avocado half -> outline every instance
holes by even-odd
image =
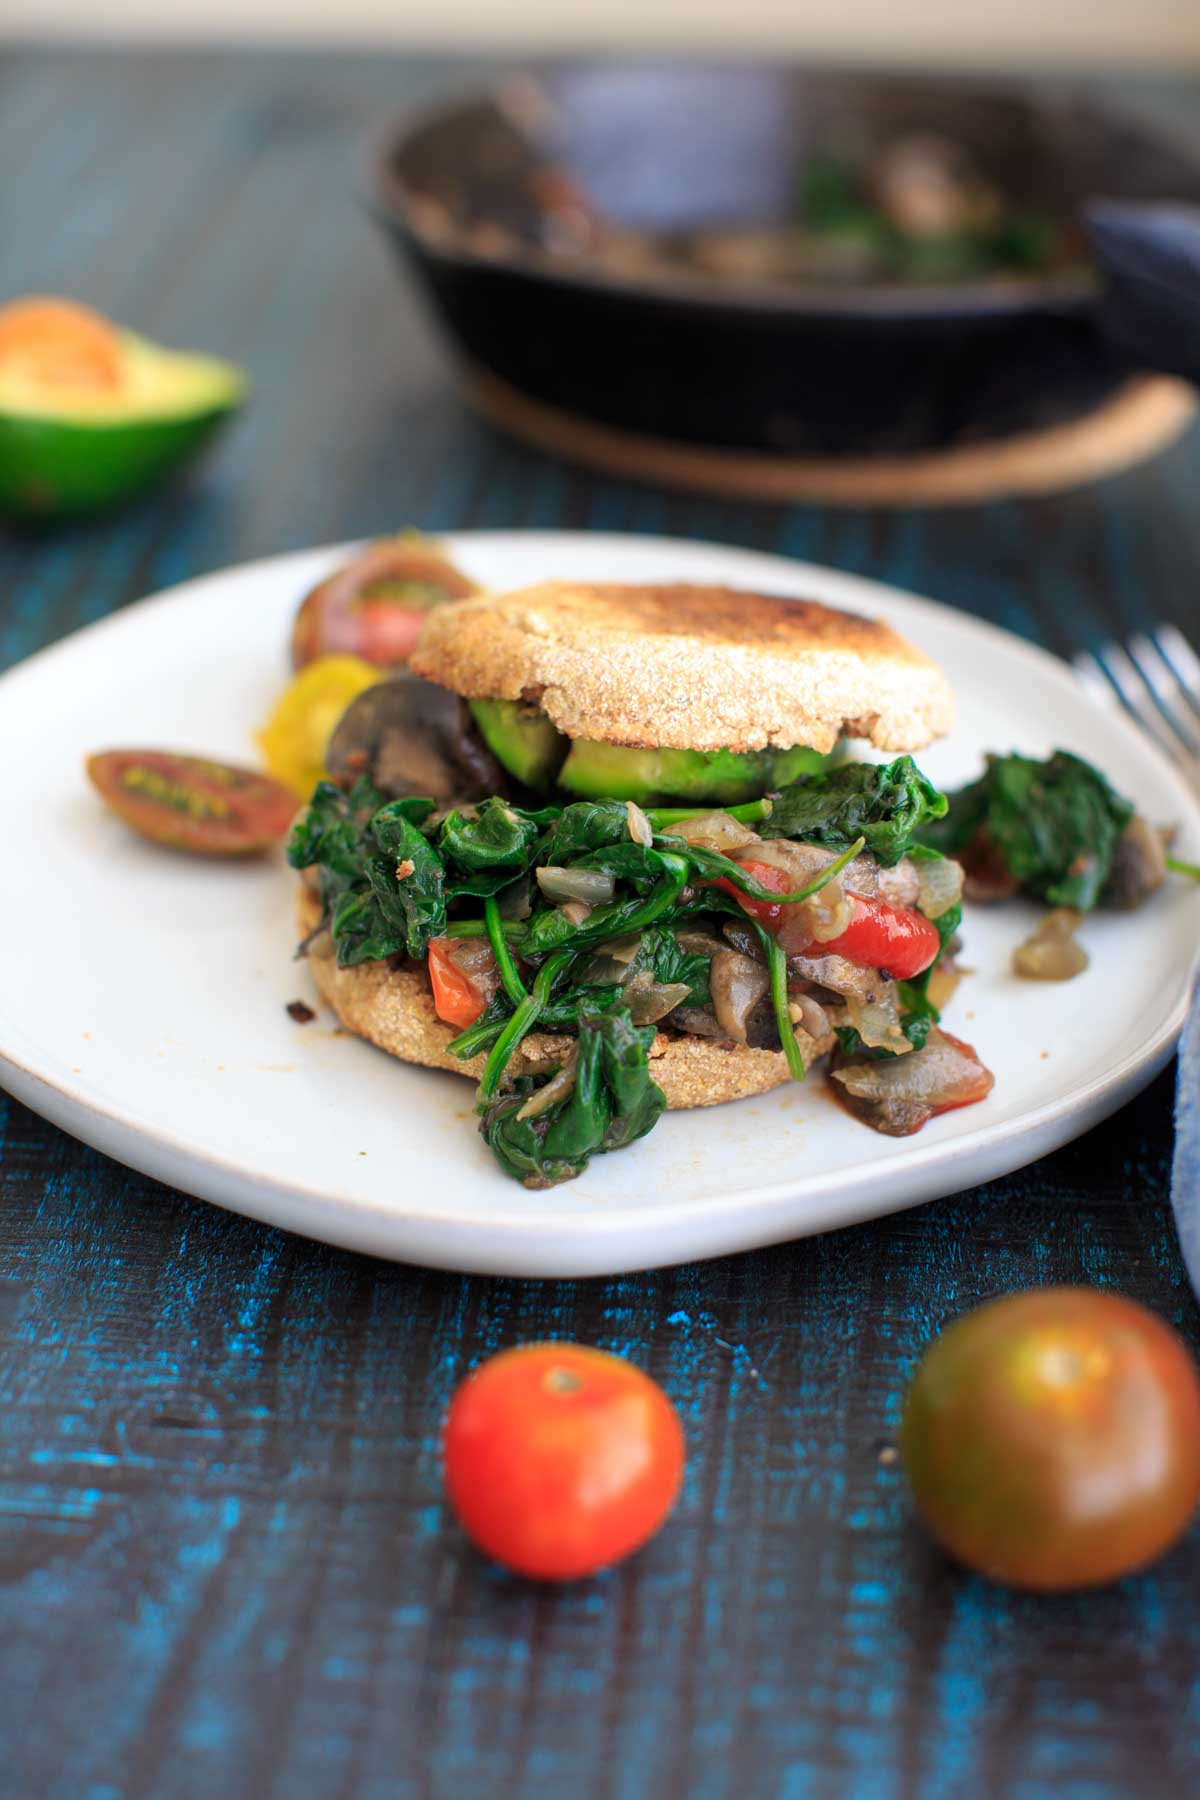
[[[701,752],[682,749],[629,748],[594,741],[567,739],[539,709],[512,700],[473,700],[469,706],[491,752],[520,782],[541,789],[554,784],[581,798],[631,800],[641,803],[668,800],[727,806],[749,800],[824,768],[829,759],[806,746],[736,754],[728,750]]]
[[[144,491],[196,453],[238,409],[246,393],[246,378],[234,365],[206,356],[169,351],[131,333],[121,333],[127,375],[118,393],[71,394],[69,398],[39,390],[0,371],[0,515],[24,523],[55,523],[107,509]]]

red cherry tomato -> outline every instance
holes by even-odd
[[[844,931],[836,938],[807,946],[802,955],[837,954],[861,966],[887,970],[895,979],[911,979],[925,970],[937,959],[941,946],[937,927],[916,910],[896,907],[881,899],[851,894],[855,914]],[[714,883],[736,897],[743,908],[769,929],[778,930],[790,909],[784,905],[755,899],[741,892],[729,878],[721,877]],[[761,886],[780,892],[789,892],[794,883],[786,871],[770,864],[746,860],[739,865]]]
[[[284,838],[297,810],[297,798],[289,788],[255,771],[194,756],[163,751],[124,749],[97,754],[86,759],[87,774],[109,807],[140,835],[170,847],[203,854],[236,855],[262,850]]]
[[[454,959],[452,952],[452,939],[432,939],[428,947],[428,968],[433,990],[435,1013],[445,1022],[464,1029],[476,1021],[487,1005],[488,994],[480,991]]]
[[[1145,1308],[1112,1293],[1076,1288],[1042,1288],[994,1300],[952,1324],[928,1350],[911,1382],[899,1442],[918,1512],[941,1546],[965,1565],[1010,1585],[1048,1591],[1106,1584],[1151,1562],[1183,1534],[1200,1500],[1200,1382],[1195,1363],[1175,1331]]]
[[[660,1528],[678,1495],[684,1464],[684,1441],[678,1415],[658,1385],[634,1365],[606,1352],[569,1343],[541,1343],[503,1351],[476,1369],[459,1387],[450,1406],[444,1437],[445,1480],[450,1501],[465,1531],[483,1552],[511,1569],[539,1580],[565,1580],[586,1576],[631,1554]]]

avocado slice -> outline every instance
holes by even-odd
[[[509,772],[530,788],[547,788],[553,783],[569,742],[556,728],[547,715],[536,708],[516,700],[470,700],[471,712],[488,747]]]
[[[193,455],[237,409],[246,394],[245,377],[234,365],[210,357],[169,351],[132,333],[120,332],[121,380],[115,387],[93,389],[40,386],[27,369],[0,367],[0,515],[24,523],[53,523],[109,508],[143,491]]]
[[[682,749],[636,749],[587,740],[575,740],[558,774],[558,785],[581,797],[634,800],[642,803],[662,799],[730,805],[760,797],[764,793],[822,769],[828,758],[805,746],[737,754],[728,750],[701,752]]]

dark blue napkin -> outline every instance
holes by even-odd
[[[1200,989],[1199,985],[1193,997],[1179,1046],[1175,1108],[1176,1132],[1171,1181],[1171,1199],[1183,1256],[1194,1293],[1200,1300]]]

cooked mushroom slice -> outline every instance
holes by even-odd
[[[851,1061],[831,1073],[837,1087],[833,1090],[855,1116],[884,1135],[909,1136],[936,1114],[974,1103],[986,1097],[995,1080],[969,1047],[934,1027],[925,1048],[907,1056],[869,1061]]]
[[[1165,836],[1139,814],[1135,813],[1126,826],[1116,846],[1103,896],[1104,904],[1127,909],[1137,908],[1166,881],[1167,869]]]
[[[1074,934],[1082,922],[1082,913],[1070,908],[1056,908],[1047,914],[1033,934],[1013,952],[1012,963],[1014,973],[1025,978],[1050,981],[1069,980],[1089,967],[1089,955],[1075,940]]]
[[[799,977],[846,1000],[853,999],[867,1006],[881,1000],[891,984],[882,971],[854,963],[836,953],[817,957],[789,956],[787,962],[789,980]]]
[[[729,1041],[712,1008],[678,1005],[663,1022],[679,1031],[711,1040],[725,1042]],[[777,1047],[778,1038],[771,1047]]]
[[[764,964],[735,950],[726,948],[719,951],[713,956],[710,967],[710,991],[716,1016],[725,1033],[735,1042],[743,1044],[747,1041],[747,1020],[753,1009],[769,990],[769,976]]]
[[[624,997],[628,1005],[633,1024],[639,1026],[659,1023],[673,1013],[687,998],[690,991],[686,983],[657,984],[649,971],[641,971],[626,988]]]
[[[327,746],[326,765],[334,778],[367,773],[388,798],[419,793],[446,802],[509,794],[510,778],[484,744],[473,723],[467,703],[444,688],[411,675],[401,675],[369,687],[346,709]]]

